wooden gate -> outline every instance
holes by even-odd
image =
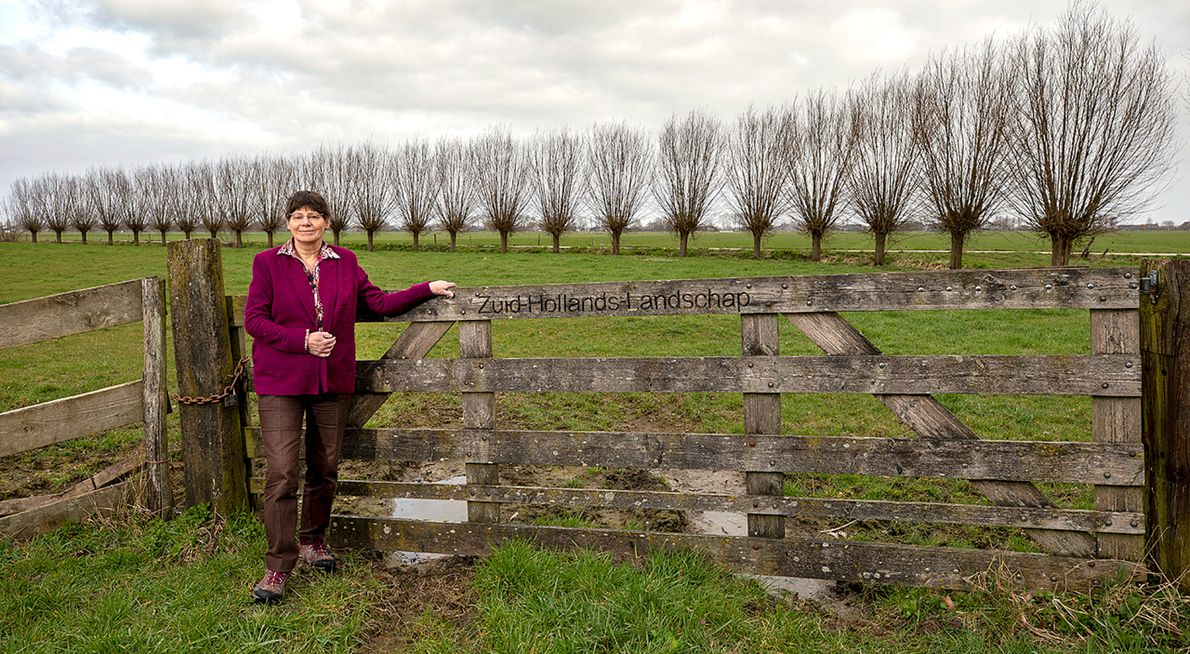
[[[336,515],[333,535],[340,544],[367,548],[478,554],[515,537],[550,547],[591,547],[632,555],[672,546],[700,550],[740,571],[770,575],[960,587],[990,572],[1030,587],[1088,588],[1109,577],[1142,572],[1144,459],[1140,438],[1140,377],[1137,269],[1050,269],[841,275],[500,287],[464,289],[453,302],[436,301],[395,319],[412,324],[380,361],[360,361],[352,425],[363,425],[392,391],[461,392],[464,424],[461,429],[352,428],[345,440],[345,458],[410,461],[466,461],[467,485],[457,486],[344,479],[341,493],[468,501],[469,522],[461,524]],[[837,312],[972,309],[1082,308],[1090,311],[1092,354],[1083,356],[886,356]],[[491,321],[536,318],[702,314],[740,314],[742,351],[739,357],[493,359]],[[495,425],[495,392],[727,392],[743,394],[745,434],[518,431]],[[1093,425],[1090,442],[984,440],[932,397],[934,393],[1092,395]],[[501,464],[745,470],[747,495],[504,486],[499,483]],[[785,521],[805,518],[989,525],[1023,528],[1046,554],[786,537]],[[748,515],[748,537],[538,526],[500,522],[502,503],[560,506],[735,511]],[[989,500],[989,505],[915,503],[783,496],[785,473],[828,473],[966,479]],[[864,393],[876,396],[917,438],[821,437],[781,433],[781,395],[787,393]],[[1044,481],[1095,484],[1096,510],[1059,509],[1033,482]],[[823,350],[824,356],[783,356],[777,351],[781,326],[796,328]],[[456,321],[460,339],[458,360],[422,358]],[[259,456],[258,431],[249,427],[246,453]]]
[[[140,422],[144,423],[143,453],[132,460],[120,462],[60,493],[0,501],[0,537],[23,538],[43,533],[57,525],[143,497],[144,505],[153,513],[168,514],[173,504],[167,464],[165,348],[163,282],[159,277],[141,279],[0,305],[0,348],[8,348],[143,320],[144,366],[141,379],[74,396],[0,413],[0,456],[12,455]]]

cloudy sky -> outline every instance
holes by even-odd
[[[843,87],[875,71],[918,67],[930,52],[995,35],[1009,37],[1032,25],[1052,22],[1066,7],[1065,0],[808,1],[804,0],[710,1],[648,0],[438,0],[434,1],[238,0],[0,0],[0,194],[15,178],[54,170],[79,173],[92,165],[124,165],[265,152],[305,152],[318,144],[474,134],[495,123],[522,133],[563,125],[582,127],[599,120],[624,119],[655,129],[669,114],[701,106],[727,118],[749,103],[779,102],[820,86]],[[1131,16],[1143,38],[1164,50],[1179,84],[1179,167],[1147,220],[1190,220],[1190,117],[1185,98],[1190,65],[1190,3],[1185,0],[1104,0],[1100,5],[1116,16]]]

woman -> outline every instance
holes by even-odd
[[[322,196],[312,191],[299,191],[289,198],[286,208],[287,226],[293,237],[284,245],[261,252],[255,257],[245,312],[245,328],[253,338],[253,371],[266,464],[266,483],[263,495],[263,514],[268,544],[265,576],[253,587],[252,596],[258,602],[277,602],[284,594],[285,584],[298,559],[329,573],[336,564],[324,541],[337,484],[337,469],[342,438],[355,384],[354,325],[358,304],[380,315],[397,315],[434,296],[453,297],[454,283],[444,281],[424,282],[399,292],[386,293],[370,282],[352,251],[325,243],[322,236],[329,225],[330,209]],[[306,460],[300,535],[296,538],[297,519],[298,458],[303,416],[308,416],[305,434]]]

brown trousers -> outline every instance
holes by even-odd
[[[297,502],[299,450],[303,439],[302,422],[306,418],[305,440],[306,464],[301,515],[300,541],[305,544],[323,540],[329,523],[331,508],[336,493],[339,462],[343,433],[352,398],[351,394],[322,394],[297,396],[258,395],[258,409],[266,461],[266,481],[263,497],[263,517],[268,545],[265,561],[268,569],[287,572],[293,570],[298,557],[298,541],[294,538],[298,520]]]

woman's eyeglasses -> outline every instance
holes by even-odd
[[[314,222],[323,218],[322,214],[318,213],[312,213],[306,214],[294,213],[289,215],[289,219],[299,222],[309,220],[307,221]]]

